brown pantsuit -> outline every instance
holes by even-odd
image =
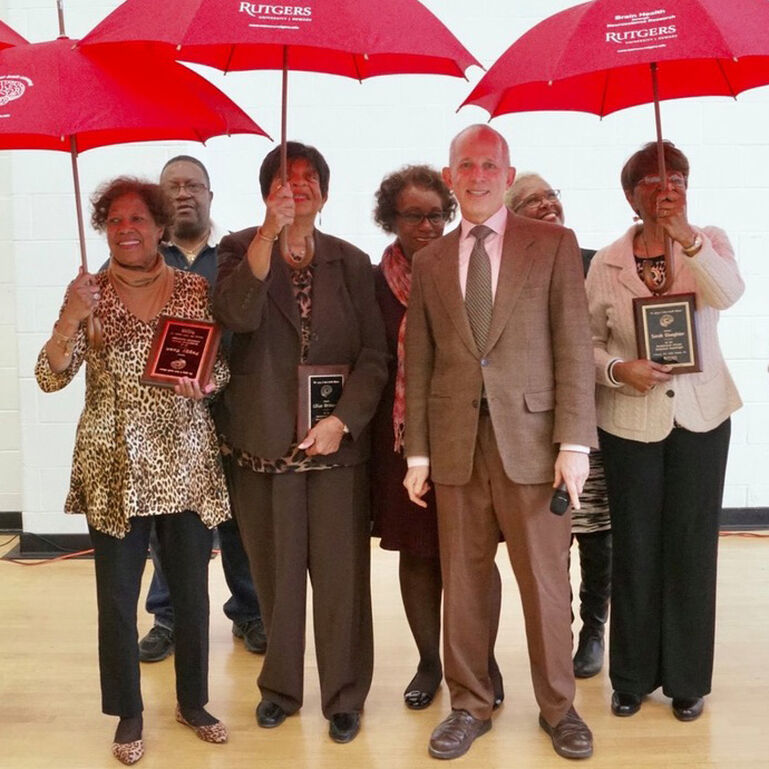
[[[572,705],[575,688],[572,672],[569,591],[567,556],[570,537],[570,516],[555,517],[548,509],[552,490],[551,484],[520,485],[507,478],[501,462],[490,416],[480,415],[471,481],[462,485],[436,485],[441,558],[445,596],[444,617],[444,646],[445,672],[453,708],[466,710],[479,720],[491,717],[494,697],[485,661],[488,647],[489,605],[487,598],[491,590],[494,559],[501,531],[504,536],[521,595],[535,696],[545,720],[555,726]]]
[[[290,715],[302,706],[305,636],[307,573],[312,581],[313,619],[323,715],[328,718],[339,712],[361,712],[371,683],[373,664],[373,638],[370,593],[370,560],[367,465],[360,465],[296,473],[268,474],[234,466],[233,507],[250,564],[255,586],[260,599],[268,644],[258,683],[263,698],[281,706]]]

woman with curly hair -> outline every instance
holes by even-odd
[[[211,320],[206,281],[202,277],[169,268],[158,250],[161,234],[173,219],[172,205],[158,185],[123,176],[100,187],[93,199],[92,225],[107,236],[111,259],[106,270],[94,276],[82,271],[69,286],[52,334],[39,355],[35,373],[41,389],[50,393],[69,385],[84,362],[86,369],[85,405],[77,429],[66,512],[86,514],[94,555],[98,610],[99,656],[103,713],[120,717],[111,751],[122,764],[135,764],[144,753],[137,625],[137,605],[151,529],[155,527],[176,617],[176,720],[189,727],[204,741],[218,743],[227,740],[227,728],[204,709],[207,699],[209,600],[207,578],[213,528],[229,516],[229,504],[212,420],[204,398],[225,385],[230,376],[223,358],[217,359],[210,382],[184,379],[173,389],[144,385],[141,380],[160,314]],[[93,316],[99,335],[86,333],[87,320]]]
[[[404,610],[420,656],[417,672],[404,691],[405,705],[412,709],[423,709],[430,705],[442,678],[440,643],[442,583],[439,555],[435,498],[432,489],[424,498],[428,508],[422,509],[410,502],[402,483],[406,468],[403,446],[405,408],[404,341],[411,275],[411,261],[415,252],[442,234],[446,223],[453,218],[456,203],[438,172],[426,165],[410,165],[385,177],[376,194],[375,221],[385,232],[395,235],[395,239],[385,250],[381,262],[375,269],[376,297],[384,318],[390,357],[389,378],[373,424],[372,479],[373,535],[381,538],[381,548],[399,551],[399,578]],[[501,675],[493,655],[501,598],[501,583],[496,568],[496,589],[491,597],[493,622],[489,655],[489,673],[495,690],[495,706],[500,705],[504,696]]]

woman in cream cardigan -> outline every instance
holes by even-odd
[[[631,716],[639,710],[643,697],[661,685],[678,720],[690,721],[700,716],[712,677],[718,530],[730,432],[730,414],[742,405],[722,356],[717,335],[719,312],[735,303],[745,289],[726,233],[716,227],[694,227],[687,220],[686,199],[689,165],[685,155],[670,142],[665,142],[666,180],[658,176],[656,143],[647,144],[627,161],[620,176],[624,192],[640,223],[595,256],[586,283],[594,342],[599,433],[605,462],[614,544],[610,646],[610,677],[613,685],[612,710],[616,716]],[[693,292],[696,298],[695,323],[699,332],[700,373],[677,374],[673,366],[638,358],[632,300],[665,291],[671,294]],[[664,287],[668,267],[663,256],[665,235],[673,240],[672,280]]]

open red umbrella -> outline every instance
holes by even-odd
[[[162,4],[149,0],[126,0],[83,38],[83,45],[110,42],[142,42],[161,43],[174,48],[176,59],[204,64],[226,71],[257,69],[287,69],[337,74],[361,80],[376,75],[403,73],[447,74],[462,77],[469,66],[478,63],[445,26],[417,0],[389,0],[379,3],[356,0],[304,0],[299,4],[240,2],[233,0],[176,0]]]
[[[487,110],[492,117],[518,111],[547,110],[568,110],[590,112],[602,116],[630,106],[654,102],[658,144],[662,142],[659,101],[673,98],[708,95],[735,96],[744,90],[769,83],[769,1],[760,0],[677,0],[640,10],[625,0],[594,0],[553,15],[531,29],[509,47],[482,78],[461,106],[473,103]],[[660,178],[665,179],[664,154],[659,146]]]
[[[0,90],[2,106],[0,117],[0,149],[47,149],[64,151],[71,154],[82,264],[86,268],[86,257],[77,163],[77,154],[92,148],[125,142],[180,139],[204,142],[212,136],[244,133],[267,134],[226,96],[206,80],[173,60],[145,55],[127,57],[112,47],[87,52],[78,48],[75,41],[62,37],[54,41],[16,46],[0,51]]]
[[[0,49],[21,44],[27,44],[28,41],[3,22],[0,20]],[[2,93],[0,90],[0,103],[1,105]]]
[[[735,96],[743,90],[769,83],[769,1],[760,0],[679,0],[667,4],[667,10],[628,14],[627,0],[596,0],[566,9],[542,21],[513,43],[485,74],[462,105],[475,104],[489,110],[491,117],[510,112],[536,110],[575,110],[603,115],[634,105],[682,97],[709,95]],[[654,70],[659,88],[655,95]]]
[[[285,182],[285,158],[288,70],[320,72],[345,76],[360,80],[377,75],[416,73],[442,74],[463,77],[467,67],[479,63],[437,18],[417,0],[389,0],[379,3],[356,0],[302,0],[301,4],[238,2],[234,0],[178,0],[162,3],[151,0],[126,0],[82,39],[83,47],[104,43],[150,43],[170,50],[176,59],[209,65],[225,71],[257,69],[282,69],[283,76],[281,134],[282,174]]]

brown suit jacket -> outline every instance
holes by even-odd
[[[234,331],[230,354],[231,382],[224,392],[220,425],[230,445],[262,458],[275,459],[285,456],[295,436],[298,396],[297,368],[300,354],[300,318],[287,267],[276,245],[273,250],[270,271],[264,282],[255,278],[244,256],[257,228],[249,228],[224,237],[219,246],[219,264],[214,296],[214,316],[227,328]],[[373,272],[367,255],[345,241],[316,231],[312,301],[312,329],[307,364],[349,364],[352,369],[334,413],[351,431],[344,437],[339,451],[325,458],[330,463],[349,465],[364,461],[370,453],[368,424],[374,414],[387,376],[387,351],[382,318],[374,297]]]
[[[429,455],[433,481],[453,486],[468,483],[472,469],[482,389],[484,385],[496,438],[506,475],[516,483],[529,484],[552,482],[554,460],[561,442],[597,446],[592,349],[580,253],[572,230],[508,213],[499,278],[486,351],[476,348],[460,289],[458,261],[459,228],[415,254],[406,333],[407,456]]]

